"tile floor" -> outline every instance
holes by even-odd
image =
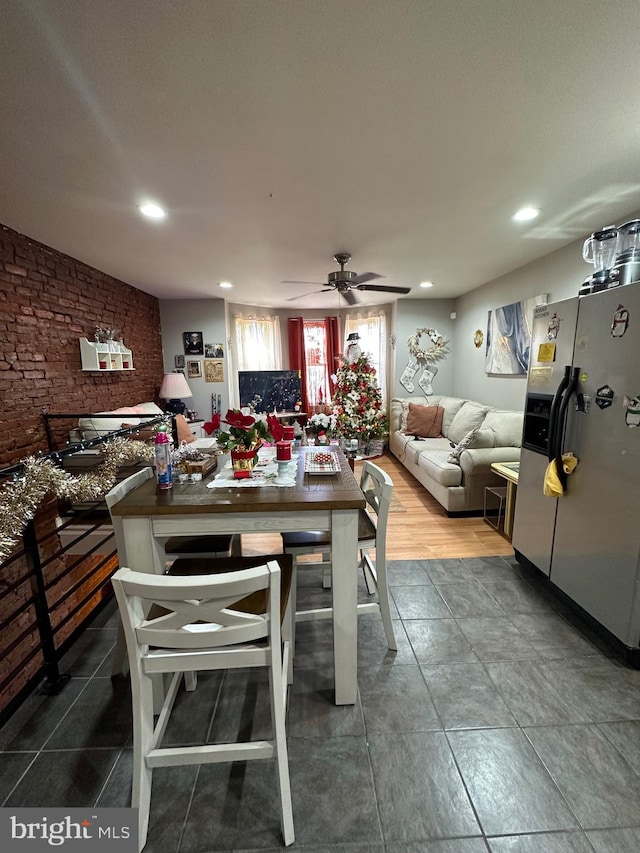
[[[630,669],[533,576],[505,557],[475,559],[396,561],[390,567],[398,643],[397,654],[387,651],[379,617],[371,615],[359,619],[359,703],[352,708],[332,705],[330,622],[299,625],[295,676],[288,719],[296,849],[327,853],[633,853],[640,850],[640,672]],[[0,802],[5,806],[128,806],[131,763],[130,699],[126,679],[109,679],[109,658],[117,633],[113,607],[82,635],[62,664],[74,677],[58,697],[32,696],[0,731]],[[156,770],[147,853],[281,850],[274,770],[270,762]],[[196,693],[182,694],[166,737],[176,743],[198,738],[261,737],[268,725],[262,678],[238,670],[232,674],[201,677]],[[325,595],[313,570],[301,573],[301,594],[316,603]]]

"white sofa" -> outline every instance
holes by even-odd
[[[428,397],[393,398],[391,404],[389,449],[404,466],[450,514],[480,512],[484,505],[485,485],[505,485],[503,478],[489,470],[492,462],[509,462],[519,460],[523,418],[523,413],[511,410],[500,410],[477,402],[454,397],[433,395]],[[404,432],[409,403],[425,406],[439,406],[444,409],[440,438],[417,438]],[[455,446],[472,432],[473,436],[465,449],[459,450],[458,464],[448,461]]]

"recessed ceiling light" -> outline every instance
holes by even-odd
[[[525,207],[518,211],[512,218],[516,221],[528,221],[536,218],[540,214],[540,209],[535,208],[531,207]]]
[[[223,288],[228,289],[233,287],[232,283],[231,283],[227,281],[221,281],[223,282],[219,282],[219,287]]]
[[[149,202],[139,206],[139,210],[145,217],[158,220],[166,217],[166,211],[158,205],[154,203]]]
[[[424,289],[430,288],[433,286],[433,282],[429,281],[422,281],[419,286],[422,288],[426,288]]]

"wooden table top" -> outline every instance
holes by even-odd
[[[333,449],[340,464],[340,471],[335,474],[305,474],[304,469],[304,455],[310,448],[300,448],[298,455],[298,468],[295,486],[276,487],[272,486],[245,488],[233,486],[209,489],[207,485],[215,473],[199,482],[184,484],[175,483],[171,489],[159,490],[155,478],[151,478],[112,507],[111,512],[118,516],[191,515],[206,513],[295,512],[311,510],[361,509],[365,507],[365,500],[346,458],[338,447]],[[224,466],[227,456],[220,457],[220,464]]]

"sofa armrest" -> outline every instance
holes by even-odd
[[[460,456],[460,466],[462,470],[464,479],[470,476],[481,472],[485,473],[489,471],[492,463],[499,462],[509,462],[518,461],[520,457],[520,448],[512,447],[498,447],[496,448],[487,448],[467,449],[463,450]]]

